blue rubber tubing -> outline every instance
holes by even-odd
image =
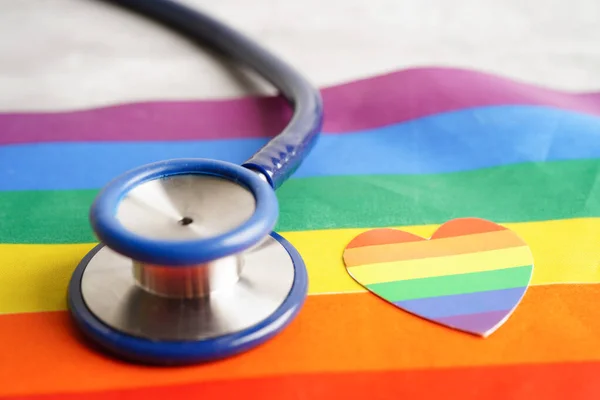
[[[125,7],[155,20],[191,38],[211,47],[240,64],[249,67],[277,88],[281,94],[293,108],[293,116],[283,131],[255,153],[250,159],[243,163],[244,166],[262,173],[274,189],[278,188],[294,173],[315,144],[321,131],[323,122],[323,106],[320,92],[297,71],[244,35],[201,12],[169,0],[104,0]]]

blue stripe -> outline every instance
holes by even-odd
[[[517,305],[527,288],[525,287],[470,293],[466,294],[452,295],[410,300],[395,302],[396,305],[408,311],[429,319],[455,316],[469,314],[483,313],[493,311],[509,310],[513,308]]]
[[[393,174],[425,174],[454,172],[517,163],[593,158],[600,157],[600,118],[546,107],[507,106],[478,108],[436,115],[400,124],[354,133],[324,135],[294,177],[306,177],[340,175]],[[235,140],[168,142],[118,142],[48,143],[0,146],[0,190],[58,190],[99,188],[120,173],[143,164],[165,159],[185,157],[211,158],[239,163],[243,162],[265,143],[267,139],[239,139]]]

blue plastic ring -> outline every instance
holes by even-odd
[[[259,243],[273,230],[277,221],[279,211],[277,198],[272,187],[254,172],[236,164],[222,161],[202,159],[176,159],[149,164],[129,171],[110,182],[99,194],[91,207],[90,216],[91,225],[100,241],[116,252],[138,261],[162,265],[182,266],[203,263],[241,252]],[[222,177],[244,186],[254,195],[256,202],[256,212],[243,224],[230,232],[210,238],[195,240],[168,241],[145,238],[126,229],[116,217],[117,207],[124,196],[135,187],[150,180],[184,174],[201,174]]]
[[[265,342],[279,333],[292,322],[302,307],[307,295],[308,281],[307,272],[302,258],[292,245],[281,236],[273,232],[271,236],[277,240],[287,251],[291,258],[294,266],[294,282],[287,297],[276,311],[264,320],[247,329],[220,337],[195,341],[155,341],[125,334],[103,323],[86,307],[81,288],[81,282],[85,269],[90,261],[103,246],[99,244],[84,257],[73,273],[68,290],[68,306],[74,321],[88,339],[102,348],[121,358],[139,363],[159,365],[182,365],[205,362],[227,357],[247,351]]]

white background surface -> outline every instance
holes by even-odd
[[[592,0],[211,0],[185,0],[233,25],[294,65],[320,87],[409,67],[438,65],[472,68],[555,88],[576,91],[600,91],[600,0]],[[0,0],[0,111],[51,110],[74,109],[130,101],[229,97],[269,90],[242,85],[220,62],[178,36],[148,21],[96,0]]]

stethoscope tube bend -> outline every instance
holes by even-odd
[[[239,63],[248,67],[274,86],[293,108],[293,116],[283,131],[242,165],[262,173],[274,188],[278,188],[287,178],[293,174],[315,143],[322,127],[323,111],[322,101],[319,91],[289,65],[264,49],[249,38],[218,21],[200,12],[169,0],[110,0],[145,15],[213,48]]]

